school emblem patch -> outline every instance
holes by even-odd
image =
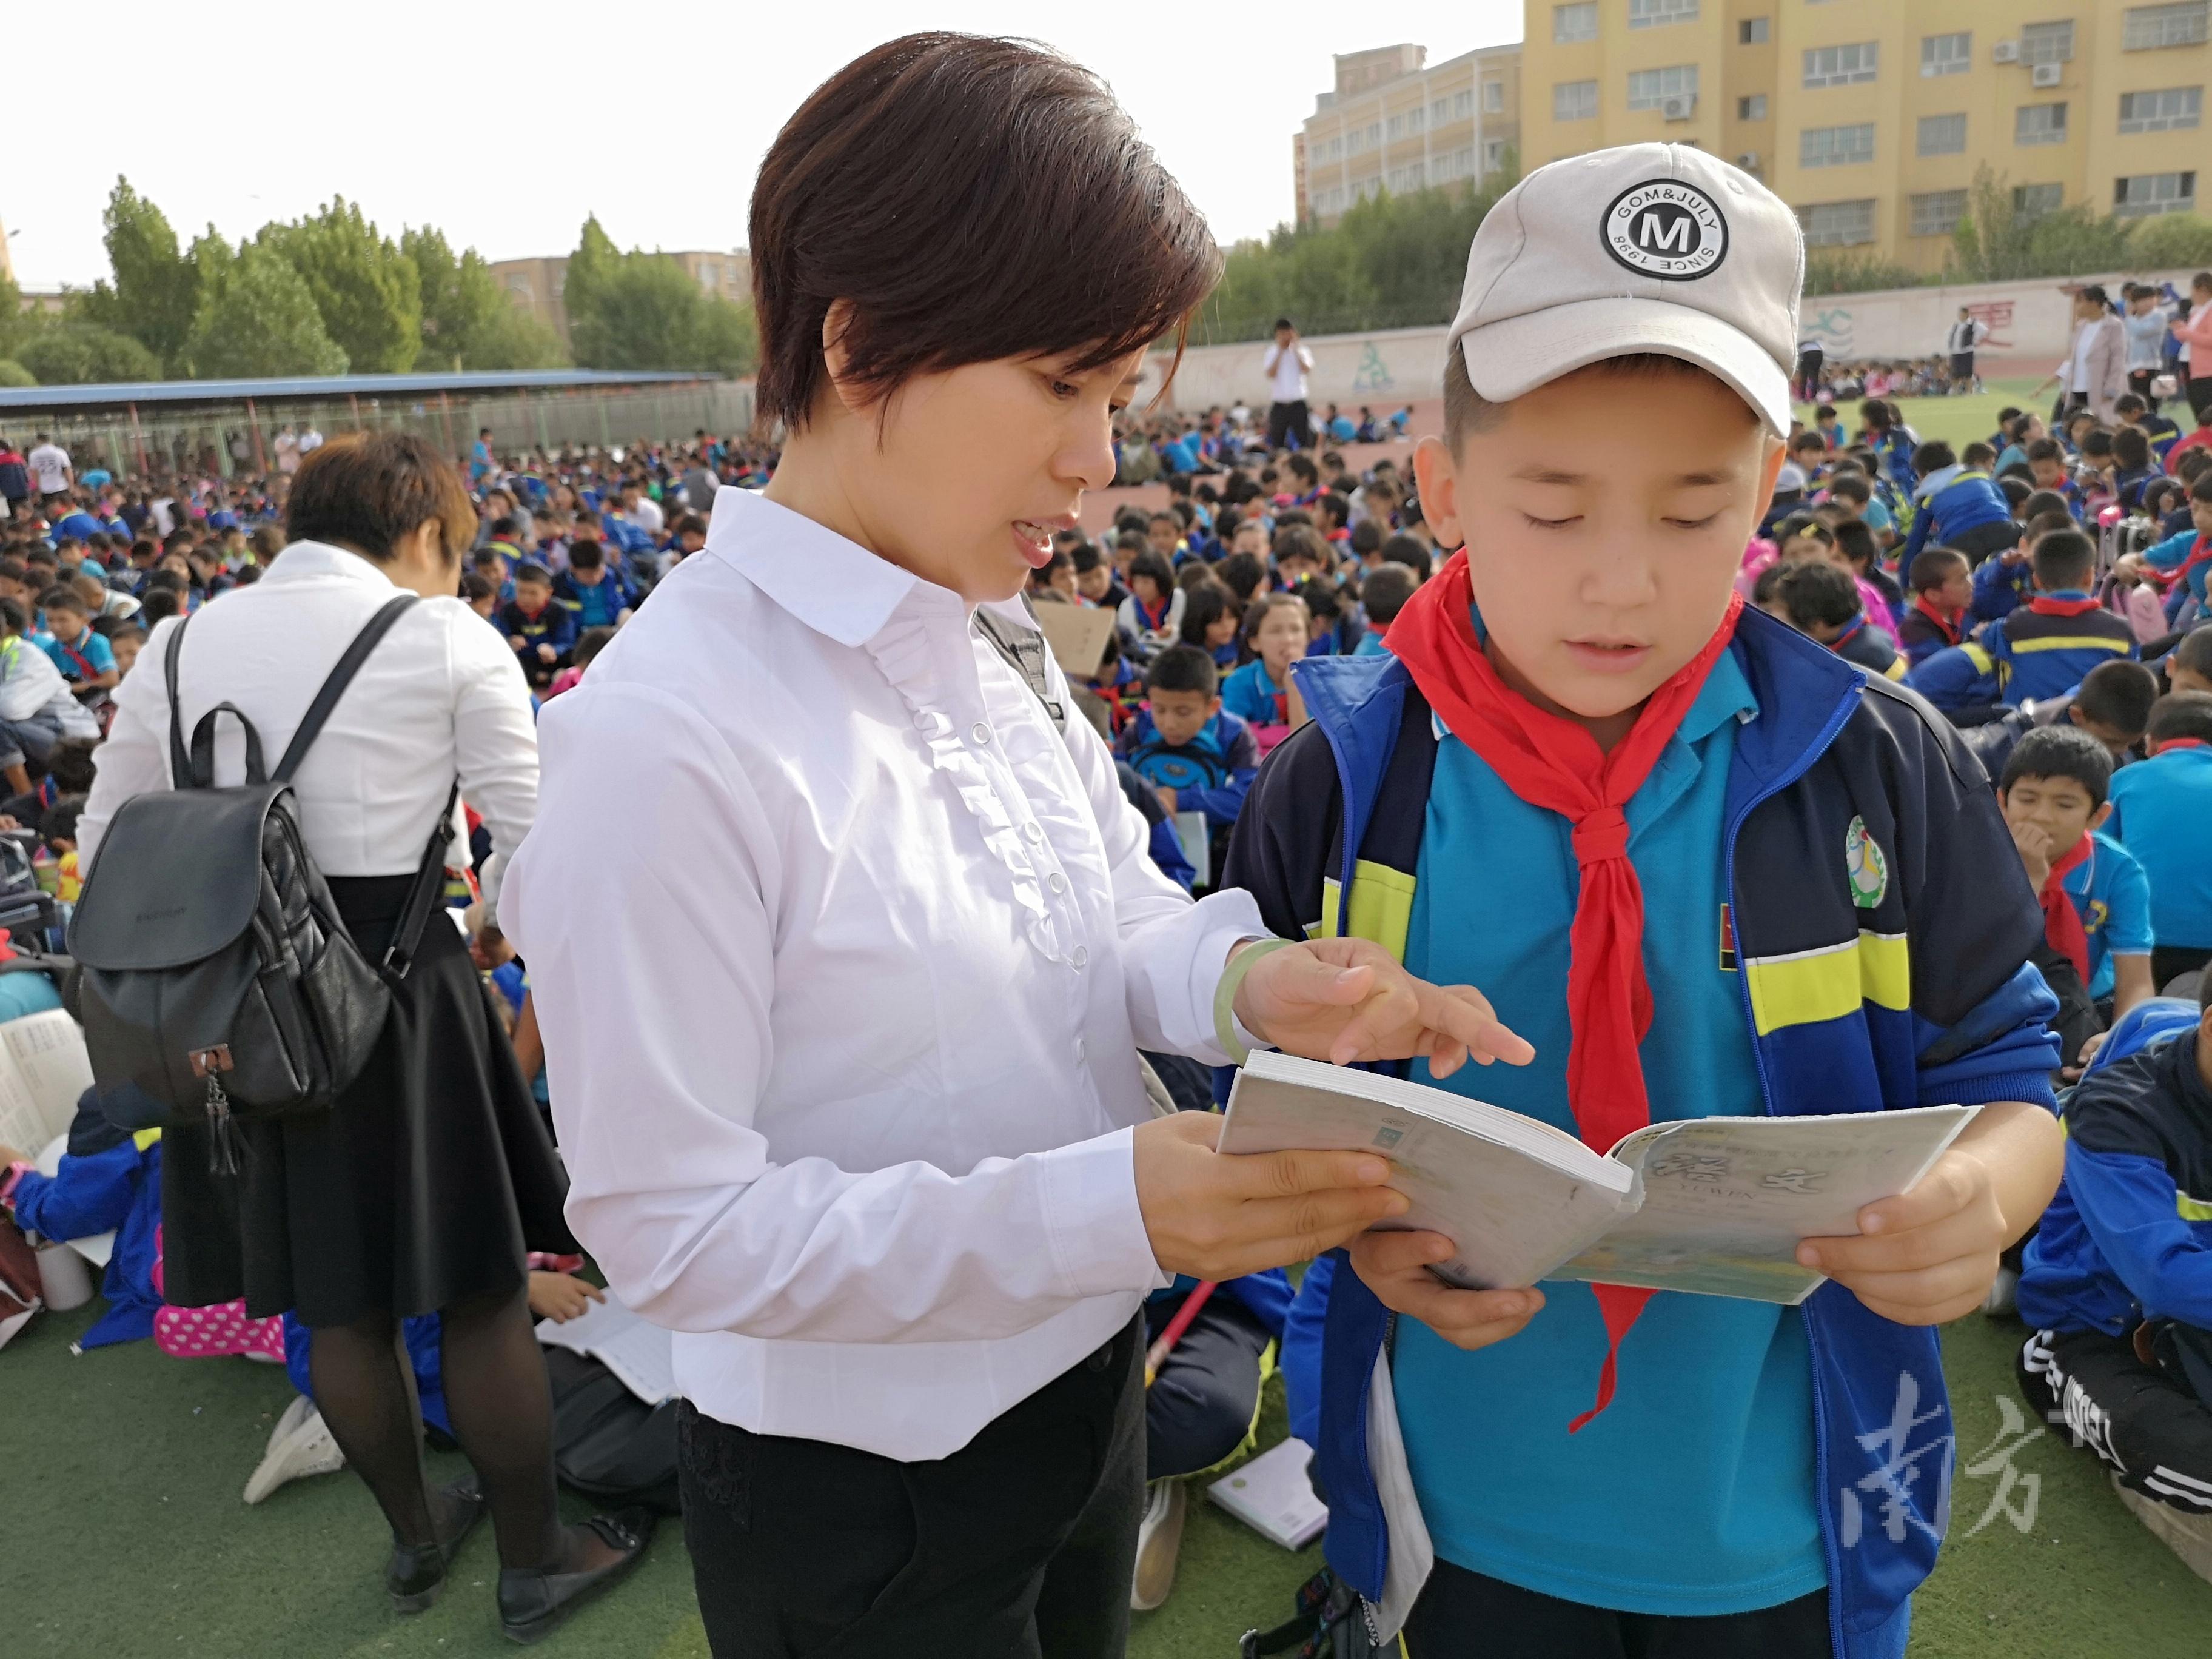
[[[1729,238],[1728,223],[1715,198],[1696,186],[1677,179],[1653,179],[1620,193],[1606,209],[1601,237],[1607,252],[1618,264],[1634,273],[1669,281],[1687,281],[1703,277],[1716,270],[1727,257]]]
[[[1854,816],[1845,831],[1844,848],[1848,878],[1854,905],[1865,910],[1876,908],[1886,895],[1890,880],[1885,856],[1868,830],[1862,817]]]

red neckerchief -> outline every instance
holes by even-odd
[[[57,638],[56,642],[76,665],[81,676],[86,678],[94,678],[100,671],[96,670],[88,657],[74,645]]]
[[[1937,630],[1946,646],[1956,646],[1962,635],[1958,621],[1947,616],[1938,609],[1931,605],[1923,594],[1915,599],[1912,609],[1929,621]]]
[[[2089,953],[2087,939],[2080,914],[2063,886],[2064,877],[2091,858],[2092,842],[2087,832],[2067,854],[2053,860],[2039,897],[2045,918],[2046,942],[2071,962],[2086,988],[2089,982]]]
[[[1866,617],[1863,611],[1828,644],[1832,651],[1839,653],[1843,646],[1864,629],[1867,624]]]
[[[1367,626],[1368,635],[1380,646],[1387,646],[1388,636],[1393,623],[1376,623],[1370,622]]]
[[[1656,764],[1735,632],[1743,599],[1733,592],[1719,625],[1697,656],[1651,696],[1627,734],[1608,753],[1577,722],[1538,708],[1503,681],[1473,631],[1471,578],[1463,547],[1405,605],[1393,624],[1389,643],[1447,729],[1475,752],[1519,799],[1569,818],[1582,884],[1570,938],[1568,1098],[1582,1139],[1601,1154],[1651,1119],[1638,1046],[1650,1023],[1654,1006],[1641,955],[1645,910],[1639,878],[1630,858],[1625,807]],[[1598,1284],[1594,1289],[1609,1340],[1594,1407],[1569,1425],[1571,1433],[1607,1407],[1614,1390],[1618,1348],[1653,1291]]]
[[[2068,617],[2077,617],[2100,608],[2100,601],[2093,597],[2067,599],[2049,594],[2037,593],[2029,601],[2028,609],[2035,614]]]
[[[2208,746],[2204,739],[2184,737],[2169,738],[2160,741],[2154,753],[2162,754],[2172,750],[2201,750]]]
[[[2185,582],[2191,568],[2212,562],[2212,538],[2201,533],[2197,536],[2185,562],[2164,580],[2169,589],[2173,583]]]
[[[1140,600],[1133,600],[1148,632],[1158,631],[1162,626],[1171,605],[1171,599],[1163,598],[1157,606],[1149,606]]]
[[[1290,720],[1288,690],[1289,674],[1286,671],[1283,686],[1270,692],[1275,710],[1275,724],[1287,726]],[[1257,664],[1259,679],[1267,686],[1274,687],[1275,683],[1264,660],[1261,659]]]

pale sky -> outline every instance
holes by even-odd
[[[270,218],[294,218],[337,193],[358,201],[387,234],[426,222],[493,258],[568,252],[589,211],[623,248],[719,249],[744,246],[750,184],[769,142],[807,91],[868,46],[924,26],[1039,37],[1103,73],[1225,243],[1264,232],[1292,215],[1290,137],[1332,82],[1331,55],[1411,40],[1428,46],[1430,64],[1521,36],[1521,0],[1476,0],[1379,12],[1370,30],[1353,8],[1287,0],[1249,4],[1048,6],[1000,0],[940,0],[928,7],[858,0],[828,5],[561,0],[386,0],[377,7],[236,0],[106,0],[52,40],[48,58],[10,77],[0,213],[23,287],[84,286],[106,274],[100,213],[118,172],[158,204],[185,243],[210,222],[234,242]]]

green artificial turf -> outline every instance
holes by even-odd
[[[1986,441],[1996,431],[1999,410],[2011,405],[2031,410],[2048,418],[2051,397],[2031,398],[2026,394],[2037,382],[2031,377],[1984,382],[1990,389],[1978,395],[1941,398],[1911,398],[1894,399],[1907,424],[1924,441],[1942,439],[1957,448],[1970,441]],[[1855,432],[1858,428],[1857,399],[1839,401],[1836,406],[1846,432]],[[1799,418],[1810,424],[1814,405],[1800,404],[1795,410]]]
[[[364,1488],[345,1474],[296,1482],[252,1509],[238,1495],[291,1390],[281,1370],[231,1359],[179,1363],[143,1342],[73,1357],[69,1346],[97,1314],[99,1306],[38,1317],[0,1357],[0,1650],[14,1659],[339,1659],[500,1655],[493,1589],[497,1561],[488,1533],[471,1540],[439,1606],[413,1619],[389,1613],[380,1580],[387,1536]],[[1944,1336],[1960,1437],[1951,1542],[1917,1603],[1915,1655],[2066,1659],[2123,1652],[2131,1659],[2197,1659],[2212,1624],[2212,1587],[2193,1577],[2120,1506],[2093,1460],[2046,1431],[2014,1454],[2014,1485],[1972,1468],[2006,1425],[2001,1402],[2016,1400],[2009,1368],[2021,1328],[1974,1316]],[[1295,1587],[1319,1565],[1318,1547],[1292,1557],[1194,1495],[1177,1583],[1164,1609],[1136,1619],[1129,1651],[1138,1659],[1231,1659],[1242,1631],[1287,1617]],[[578,1618],[547,1650],[606,1659],[705,1659],[679,1528],[665,1523],[636,1577]],[[2024,1534],[2002,1511],[1973,1532],[2000,1492],[2015,1513],[2033,1498],[2033,1522]],[[1267,1442],[1284,1432],[1279,1382],[1262,1420]],[[433,1458],[434,1476],[450,1479],[463,1465],[452,1455]]]

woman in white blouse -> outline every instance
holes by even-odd
[[[1024,43],[924,34],[877,48],[816,91],[768,153],[751,202],[762,407],[788,434],[765,495],[722,489],[708,537],[542,720],[545,794],[507,887],[509,932],[529,963],[571,1189],[568,1217],[626,1303],[675,1331],[682,1485],[702,1613],[716,1656],[1112,1655],[1123,1644],[1144,1476],[1140,1302],[1174,1272],[1218,1279],[1308,1257],[1402,1208],[1380,1159],[1352,1154],[1219,1157],[1211,1114],[1148,1121],[1140,1047],[1226,1063],[1232,1030],[1335,1060],[1504,1042],[1479,997],[1421,986],[1362,941],[1258,946],[1267,932],[1248,894],[1191,901],[1154,867],[1105,745],[1079,717],[1064,725],[973,624],[978,605],[1026,627],[1018,593],[1089,489],[1111,481],[1110,415],[1128,402],[1148,343],[1177,331],[1219,269],[1208,229],[1095,76]]]
[[[502,1563],[499,1606],[510,1635],[541,1634],[581,1595],[629,1567],[644,1545],[634,1517],[564,1528],[555,1509],[550,1391],[526,1301],[526,1249],[574,1248],[561,1216],[566,1182],[546,1129],[455,928],[433,915],[368,1067],[329,1110],[241,1125],[245,1150],[236,1175],[211,1172],[201,1129],[170,1129],[163,1162],[164,1298],[188,1307],[243,1299],[254,1317],[290,1311],[312,1331],[311,1379],[324,1421],[390,1520],[395,1544],[386,1581],[398,1611],[419,1611],[439,1594],[453,1547],[489,1507]],[[381,956],[455,780],[489,828],[495,850],[483,873],[487,911],[498,904],[500,864],[529,829],[537,805],[538,761],[530,700],[518,662],[501,637],[453,595],[477,518],[453,467],[418,438],[380,434],[325,444],[301,462],[289,499],[289,544],[260,581],[155,629],[137,671],[125,679],[78,834],[90,881],[98,882],[100,842],[120,805],[137,793],[170,787],[164,659],[180,629],[177,696],[185,731],[220,702],[242,711],[268,753],[282,753],[327,672],[371,617],[402,591],[422,595],[369,654],[295,775],[304,837],[350,933],[371,962]],[[395,1341],[398,1320],[441,1313],[444,1384],[452,1424],[477,1474],[434,1494],[424,1486],[412,1374]],[[244,777],[243,738],[235,722],[223,722],[216,743],[217,783]],[[452,863],[468,866],[467,842],[457,835]]]

